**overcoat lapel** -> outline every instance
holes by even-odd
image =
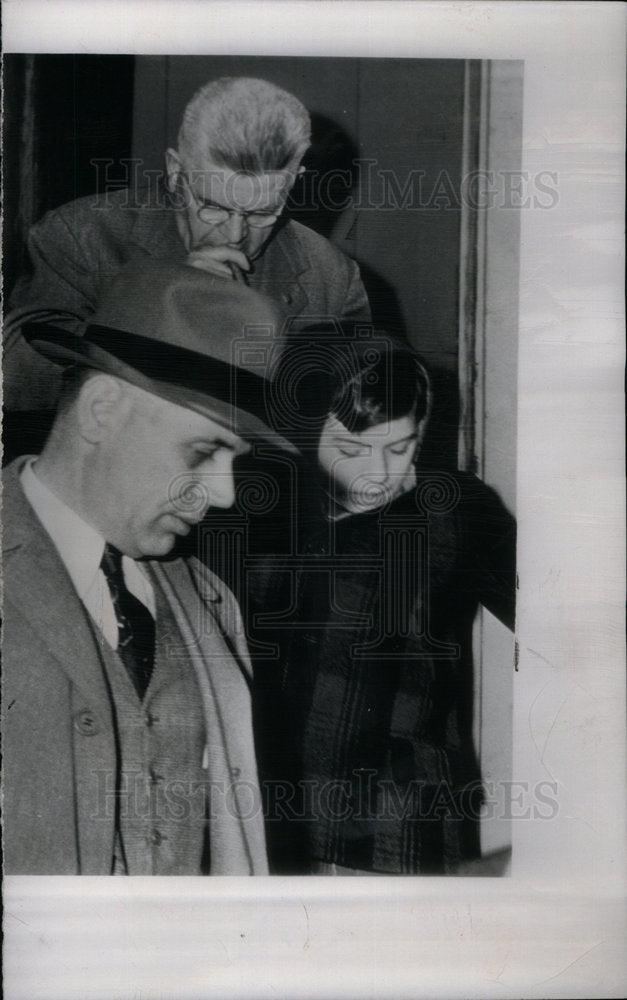
[[[250,690],[250,666],[237,605],[232,595],[220,581],[211,582],[211,575],[199,564],[193,574],[189,562],[180,560],[150,564],[155,578],[169,601],[186,646],[186,654],[195,670],[204,708],[207,728],[208,777],[212,790],[210,825],[212,874],[268,874],[263,814],[253,738]]]

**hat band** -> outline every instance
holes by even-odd
[[[201,393],[211,395],[236,408],[244,410],[267,423],[267,380],[254,373],[216,358],[207,356],[186,348],[128,332],[90,323],[81,339],[88,342],[114,356],[149,379],[167,383]]]

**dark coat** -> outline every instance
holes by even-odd
[[[481,802],[480,774],[472,739],[473,674],[471,648],[472,625],[480,603],[513,629],[515,585],[515,524],[494,492],[473,476],[444,472],[421,472],[417,488],[378,512],[351,516],[333,523],[320,518],[306,518],[306,543],[298,561],[286,562],[267,587],[284,616],[273,637],[282,642],[282,673],[276,685],[283,724],[283,747],[264,755],[269,832],[275,855],[292,851],[294,867],[322,861],[355,868],[393,873],[444,873],[454,871],[456,863],[477,853],[477,812]],[[255,665],[266,704],[271,703],[271,664]]]

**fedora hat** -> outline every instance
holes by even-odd
[[[79,330],[70,332],[48,324],[24,324],[23,335],[35,350],[58,364],[88,366],[111,374],[167,400],[207,416],[246,439],[259,439],[294,453],[296,447],[272,427],[270,380],[283,348],[283,316],[271,301],[246,286],[185,265],[175,265],[160,261],[146,260],[125,265],[106,288],[96,310]]]

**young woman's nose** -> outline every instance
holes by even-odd
[[[387,476],[388,472],[388,463],[386,454],[384,450],[373,448],[373,449],[369,458],[369,472],[372,477],[377,478],[383,478]]]

